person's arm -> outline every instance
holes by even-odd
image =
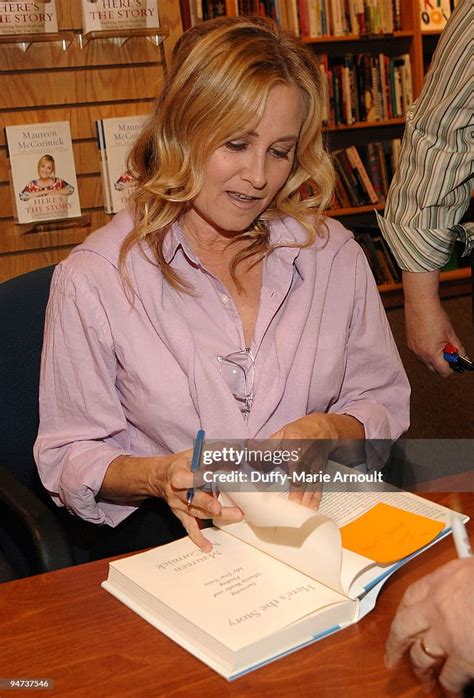
[[[369,440],[385,440],[392,441],[398,438],[409,427],[409,409],[410,387],[394,341],[385,310],[382,304],[376,284],[364,253],[355,241],[349,241],[348,248],[356,246],[356,270],[353,306],[348,338],[346,364],[343,382],[337,399],[330,407],[327,413],[350,415],[363,425],[365,438]]]
[[[442,377],[447,377],[453,373],[443,356],[443,347],[449,342],[458,348],[461,354],[465,353],[461,340],[455,333],[448,316],[441,303],[439,295],[439,270],[428,272],[403,272],[403,283],[405,298],[405,318],[408,346],[422,363]]]
[[[392,181],[383,216],[377,216],[380,228],[404,274],[403,279],[408,343],[421,361],[441,375],[447,376],[453,373],[446,366],[442,356],[443,338],[457,336],[441,306],[437,284],[437,272],[449,261],[456,238],[464,242],[467,255],[474,245],[474,226],[470,224],[460,225],[460,221],[471,199],[473,167],[471,125],[472,113],[471,18],[471,3],[466,0],[459,4],[442,34],[421,94],[407,112],[405,130],[398,168]],[[420,302],[420,292],[427,301],[424,309]]]
[[[19,194],[19,198],[23,201],[27,201],[31,198],[33,198],[35,194],[35,189],[33,180],[27,184]]]
[[[409,404],[410,388],[394,342],[376,285],[364,254],[354,241],[349,241],[343,253],[352,258],[350,265],[354,265],[354,247],[356,268],[353,307],[350,323],[344,379],[337,399],[326,413],[312,413],[284,426],[272,435],[273,440],[299,439],[303,442],[321,439],[322,445],[319,461],[323,468],[325,459],[338,443],[345,440],[368,440],[361,459],[366,461],[368,468],[380,467],[392,441],[399,437],[409,426]],[[303,503],[309,506],[319,506],[319,494],[305,491]],[[302,499],[302,493],[293,495],[294,499]],[[375,441],[377,448],[372,448]]]
[[[406,651],[409,651],[413,668],[418,678],[430,689],[436,675],[443,688],[451,694],[460,692],[474,677],[474,557],[451,561],[433,573],[426,576],[411,585],[404,595],[393,621],[387,642],[385,661],[387,668],[393,669]]]
[[[58,185],[54,193],[66,196],[72,195],[74,192],[74,187],[70,184],[67,182],[63,180],[59,180],[57,184],[59,184]]]
[[[65,506],[73,513],[90,522],[114,526],[135,510],[137,504],[116,504],[96,499],[108,465],[118,456],[130,453],[130,441],[127,422],[115,386],[117,366],[109,324],[103,307],[82,269],[75,269],[76,260],[72,257],[57,267],[53,276],[46,316],[40,379],[40,427],[34,450],[40,476],[44,485],[59,506]],[[107,270],[104,266],[103,275],[107,279]]]
[[[208,495],[197,491],[192,507],[186,507],[186,489],[192,486],[192,474],[188,471],[192,452],[136,458],[131,451],[128,424],[116,389],[117,367],[113,339],[105,310],[87,278],[66,263],[55,270],[47,312],[40,384],[40,428],[34,450],[39,472],[44,485],[56,502],[87,521],[115,526],[137,508],[140,502],[149,497],[163,497],[181,521],[194,541],[205,550],[211,547],[199,531],[196,519],[224,514],[234,521],[241,517],[238,511],[222,511],[219,504]],[[116,292],[123,292],[118,284]],[[107,278],[105,267],[102,274]]]
[[[209,494],[196,490],[193,497],[191,505],[187,505],[187,492],[193,485],[193,475],[190,469],[192,450],[166,456],[147,457],[120,456],[111,462],[108,467],[97,496],[110,501],[139,503],[147,498],[153,497],[165,499],[173,513],[181,522],[193,542],[205,552],[210,552],[212,545],[201,532],[199,523],[201,519],[217,518],[224,522],[236,522],[242,519],[242,513],[237,507],[222,507],[218,501]]]

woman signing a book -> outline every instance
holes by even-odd
[[[89,522],[114,527],[116,539],[134,521],[152,537],[132,536],[134,549],[168,541],[186,533],[204,550],[211,548],[197,522],[214,517],[240,521],[241,512],[198,490],[189,505],[186,494],[192,483],[190,447],[199,427],[212,439],[396,439],[408,427],[409,387],[374,282],[363,253],[343,225],[322,215],[332,200],[334,170],[322,143],[322,114],[325,98],[323,79],[315,57],[298,40],[263,18],[221,18],[193,27],[178,40],[166,84],[132,151],[128,168],[138,182],[131,206],[81,244],[55,270],[47,314],[40,392],[41,424],[34,452],[42,480],[56,503]],[[312,492],[300,498],[301,503],[317,507],[317,498]],[[299,191],[304,183],[314,194],[302,200]]]

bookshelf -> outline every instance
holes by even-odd
[[[61,120],[70,120],[82,211],[88,220],[68,229],[25,233],[14,223],[7,167],[4,133],[0,131],[0,282],[39,267],[59,262],[91,232],[111,219],[104,213],[99,154],[96,141],[95,119],[145,114],[159,90],[173,47],[196,8],[206,6],[235,17],[245,1],[247,7],[269,8],[274,15],[278,9],[283,25],[292,29],[292,12],[301,0],[159,0],[160,19],[168,34],[160,50],[144,37],[133,37],[124,45],[102,39],[91,41],[81,49],[79,40],[81,21],[79,4],[74,0],[57,2],[59,33],[68,38],[67,47],[51,42],[32,43],[26,52],[20,44],[0,43],[0,108],[4,125]],[[406,54],[410,56],[413,96],[420,92],[426,67],[433,52],[440,32],[421,32],[417,4],[411,0],[400,0],[401,29],[389,34],[301,37],[315,52],[335,59],[344,54],[359,53],[397,55]],[[326,129],[326,137],[331,150],[402,138],[405,118],[399,117],[339,124]],[[341,219],[347,226],[374,223],[374,210],[383,210],[383,201],[376,204],[330,209],[329,215]],[[442,294],[449,295],[468,292],[470,270],[466,268],[443,273]],[[385,304],[390,306],[402,304],[401,284],[384,284],[379,287]]]
[[[437,30],[422,31],[420,26],[419,3],[412,0],[401,0],[393,6],[399,5],[400,15],[400,29],[387,33],[355,34],[312,36],[301,30],[301,15],[311,0],[225,0],[225,11],[228,17],[247,12],[266,14],[275,18],[291,31],[299,31],[303,42],[312,47],[318,55],[324,54],[333,59],[343,55],[365,53],[373,55],[383,53],[389,56],[410,55],[413,99],[419,95],[427,69],[441,31]],[[326,140],[331,150],[336,151],[353,145],[360,146],[379,141],[389,141],[402,138],[405,120],[403,116],[392,118],[382,118],[375,121],[355,121],[326,127]],[[374,209],[381,212],[384,207],[383,199],[373,205],[348,206],[329,209],[328,215],[340,219],[347,227],[374,226],[375,220]],[[441,296],[446,297],[470,293],[470,268],[466,267],[441,273]],[[394,307],[404,304],[401,283],[382,283],[379,287],[385,307]],[[217,3],[213,0],[181,0],[181,5],[189,8],[198,4],[205,9],[209,18],[217,12],[222,13],[224,3]],[[353,0],[343,0],[340,5],[351,13],[357,3]],[[333,3],[328,0],[328,7]]]
[[[382,52],[389,55],[410,54],[413,97],[415,100],[419,94],[441,31],[437,30],[422,31],[420,26],[419,11],[419,3],[412,0],[400,0],[400,29],[391,33],[367,35],[344,34],[346,35],[303,36],[302,40],[311,47],[318,55],[325,54],[331,58],[346,54],[370,53],[375,54]],[[328,144],[332,150],[353,145],[357,146],[380,140],[402,138],[404,126],[404,117],[372,121],[362,121],[349,124],[341,124],[326,128]],[[328,215],[340,219],[348,227],[364,225],[373,226],[375,222],[374,209],[381,212],[384,208],[383,201],[373,206],[366,205],[348,208],[329,209]],[[468,266],[440,273],[440,292],[442,297],[469,294],[471,286],[471,268]],[[385,307],[395,307],[403,304],[403,293],[401,283],[383,283],[378,285]],[[294,29],[295,15],[307,1],[286,0],[286,17],[290,20],[287,28]],[[472,202],[469,211],[472,216]]]

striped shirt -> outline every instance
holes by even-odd
[[[445,265],[449,259],[456,239],[465,242],[464,256],[474,248],[474,223],[459,223],[469,204],[472,189],[474,129],[472,110],[474,105],[473,94],[473,45],[472,38],[473,0],[461,0],[442,33],[420,96],[407,111],[405,130],[398,169],[391,184],[383,217],[377,214],[379,225],[401,268],[408,271],[432,271]]]

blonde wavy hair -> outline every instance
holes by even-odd
[[[307,231],[305,246],[312,244],[318,234],[323,234],[322,213],[329,205],[332,196],[334,177],[331,161],[322,144],[322,112],[326,97],[325,82],[314,54],[297,39],[270,20],[259,17],[215,19],[196,26],[184,33],[175,46],[171,68],[163,89],[129,157],[128,169],[138,182],[132,200],[136,224],[123,243],[120,255],[120,268],[124,273],[126,256],[134,245],[145,240],[150,246],[165,278],[175,289],[190,290],[166,261],[163,252],[163,243],[170,226],[186,212],[203,185],[203,171],[211,154],[241,131],[248,132],[249,125],[258,123],[264,112],[267,96],[273,85],[297,85],[303,97],[304,114],[293,166],[288,179],[268,209],[262,213],[250,228],[237,236],[239,240],[246,239],[249,243],[235,255],[231,268],[232,276],[238,285],[236,270],[239,263],[252,256],[257,261],[271,250],[267,221],[289,215],[300,221]],[[308,195],[301,196],[302,185]]]

